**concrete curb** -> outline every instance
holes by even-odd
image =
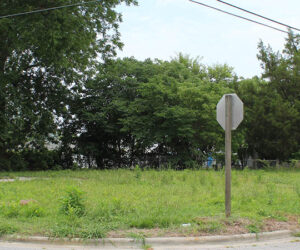
[[[258,241],[276,239],[280,239],[284,238],[291,237],[294,232],[289,230],[285,230],[283,231],[279,231],[260,233],[257,234],[253,233],[236,235],[216,236],[189,237],[183,238],[182,237],[178,238],[152,238],[146,239],[146,244],[154,246],[158,245],[165,246],[169,245],[184,246],[189,246],[205,244],[217,244],[229,242],[254,242]]]
[[[284,231],[265,232],[256,234],[254,233],[236,235],[214,236],[188,237],[176,237],[154,238],[137,239],[127,238],[115,238],[93,239],[85,239],[75,238],[71,239],[65,238],[53,238],[34,236],[29,237],[14,235],[4,237],[0,237],[0,241],[13,242],[40,243],[55,244],[76,245],[80,244],[87,245],[97,245],[98,247],[123,248],[138,248],[144,245],[149,245],[153,247],[162,246],[193,246],[205,244],[217,244],[229,242],[246,242],[254,242],[266,240],[281,239],[291,237],[295,233],[300,231],[282,230]]]

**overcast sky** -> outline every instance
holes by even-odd
[[[187,0],[139,0],[139,6],[123,6],[117,9],[123,14],[123,22],[120,27],[121,37],[122,41],[125,45],[122,51],[118,53],[118,57],[128,57],[133,56],[139,60],[143,60],[147,58],[156,58],[168,60],[179,52],[185,53],[193,57],[199,56],[203,58],[202,63],[209,65],[220,63],[225,63],[233,67],[238,76],[249,77],[261,74],[260,65],[256,57],[258,51],[257,46],[260,39],[265,43],[270,45],[275,50],[282,50],[285,41],[286,35],[280,32],[227,15],[205,7],[194,4]],[[225,1],[295,27],[300,28],[300,0],[223,0]],[[263,22],[281,29],[285,28],[250,15],[229,7],[214,0],[198,0],[200,2],[262,22]]]

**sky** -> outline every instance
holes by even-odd
[[[174,57],[180,52],[189,55],[194,58],[199,56],[203,64],[208,65],[221,64],[225,63],[234,68],[234,72],[239,76],[247,78],[261,75],[262,71],[257,56],[258,51],[257,46],[260,40],[269,45],[276,51],[283,49],[287,35],[277,31],[243,20],[216,11],[199,5],[194,4],[187,0],[138,0],[139,6],[120,6],[117,10],[123,14],[123,21],[120,25],[121,40],[124,44],[123,50],[118,52],[118,57],[134,57],[142,61],[147,58],[169,60]],[[224,1],[300,29],[300,0],[222,0]],[[240,11],[220,3],[215,0],[198,0],[203,3],[282,29],[286,30],[286,28]]]

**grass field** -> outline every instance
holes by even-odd
[[[8,177],[13,178],[18,176],[36,177],[29,181],[0,182],[0,235],[17,233],[23,235],[41,235],[53,237],[71,237],[94,238],[123,235],[129,237],[172,235],[199,235],[226,232],[238,228],[244,232],[257,232],[266,229],[265,225],[271,222],[277,225],[291,220],[299,226],[300,210],[300,171],[270,171],[256,170],[232,171],[232,218],[224,219],[224,172],[202,170],[174,171],[170,170],[162,171],[143,171],[137,169],[132,171],[128,170],[96,171],[97,170],[29,172],[10,173],[0,172],[0,178]]]

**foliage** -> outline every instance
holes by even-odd
[[[256,79],[246,80],[241,82],[238,89],[238,93],[244,101],[245,109],[245,119],[243,122],[247,144],[250,152],[258,152],[260,159],[277,159],[284,160],[289,158],[291,154],[297,150],[298,145],[297,138],[294,134],[297,129],[297,125],[298,113],[296,109],[292,107],[277,93],[271,90],[270,84]]]
[[[259,52],[258,57],[264,70],[262,78],[243,79],[236,76],[230,66],[219,64],[208,66],[202,64],[199,57],[195,58],[180,53],[169,61],[147,59],[141,62],[133,58],[115,59],[116,50],[122,48],[118,26],[123,17],[114,8],[119,4],[137,4],[136,0],[104,0],[99,2],[9,18],[0,19],[0,34],[3,38],[0,43],[0,170],[78,169],[82,167],[102,169],[123,168],[138,165],[142,168],[149,166],[156,168],[169,167],[177,169],[196,168],[204,163],[208,156],[219,157],[224,151],[224,133],[216,121],[216,105],[223,94],[236,91],[245,104],[245,118],[238,131],[234,132],[232,147],[234,153],[233,160],[241,162],[240,167],[245,168],[247,158],[251,156],[263,159],[286,160],[299,157],[300,133],[298,127],[300,120],[300,35],[290,32],[283,51],[277,52],[260,42],[258,46]],[[12,1],[5,0],[0,2],[0,15],[4,15],[63,5],[66,1]],[[69,3],[80,3],[84,0],[70,0]],[[141,179],[141,173],[136,171],[137,179]],[[53,144],[56,150],[48,150]]]
[[[90,79],[86,84],[85,89],[71,107],[71,111],[77,118],[72,128],[76,133],[80,133],[79,138],[73,138],[74,144],[76,144],[78,152],[86,157],[87,165],[93,168],[93,162],[96,161],[96,168],[119,167],[128,164],[128,161],[132,161],[134,148],[130,145],[134,144],[134,139],[131,134],[122,131],[122,125],[120,121],[126,114],[127,105],[135,98],[138,84],[144,81],[147,81],[150,76],[156,74],[155,67],[152,61],[148,60],[141,62],[131,58],[114,61],[108,61],[104,64],[99,66],[99,72],[97,76],[94,80]],[[126,151],[126,147],[130,148],[129,152]]]
[[[144,170],[141,178],[137,180],[135,171],[125,170],[83,170],[77,171],[64,170],[54,171],[0,173],[5,175],[26,176],[31,175],[37,178],[31,181],[19,181],[7,183],[1,183],[0,192],[0,213],[0,230],[9,232],[10,227],[22,235],[43,235],[55,237],[76,237],[93,238],[104,237],[107,232],[114,231],[126,234],[132,232],[155,232],[162,235],[166,232],[187,235],[200,235],[206,233],[212,234],[226,231],[228,223],[224,223],[224,173],[211,170],[187,170],[183,171],[165,170],[160,171]],[[234,227],[238,225],[253,232],[264,230],[264,221],[270,219],[281,222],[299,216],[300,201],[297,188],[300,175],[299,170],[281,171],[246,170],[242,171],[234,171],[232,173],[232,218]],[[70,204],[74,207],[80,207],[84,204],[84,212],[80,217],[74,213],[75,209],[69,210]],[[21,206],[18,201],[29,198],[39,202]],[[34,207],[38,207],[43,213],[39,216],[33,216]],[[62,204],[61,196],[65,200],[64,204],[67,214],[61,212]],[[191,224],[190,228],[180,226],[187,223]]]
[[[13,202],[9,202],[0,204],[0,211],[3,216],[7,218],[14,218],[23,217],[27,218],[40,217],[44,216],[45,214],[44,210],[37,204],[30,202],[29,204],[23,205],[22,206],[19,202],[11,201]]]
[[[18,232],[18,228],[15,227],[10,225],[10,223],[6,223],[0,222],[0,237],[4,235],[10,235],[14,233]]]
[[[57,170],[61,168],[62,161],[60,157],[60,152],[56,150],[49,150],[45,149],[37,150],[31,150],[27,149],[20,152],[8,152],[0,157],[0,169],[3,171],[14,171],[37,170],[48,170],[50,169]]]
[[[80,135],[76,141],[78,153],[84,155],[89,167],[93,166],[90,162],[95,162],[96,168],[105,168],[131,166],[135,163],[146,164],[157,167],[163,164],[169,164],[183,168],[193,167],[204,159],[204,155],[223,147],[221,130],[215,119],[215,105],[224,93],[231,91],[229,82],[235,81],[231,68],[225,65],[218,65],[206,68],[197,61],[186,56],[180,55],[171,61],[152,61],[148,59],[142,62],[136,60],[132,58],[119,59],[115,61],[109,61],[102,65],[96,78],[88,81],[82,94],[72,107],[72,111],[76,116],[77,120],[73,127]]]
[[[249,231],[249,233],[259,233],[261,231],[258,225],[256,224],[251,224],[247,226],[247,228]]]
[[[83,202],[83,192],[77,188],[75,187],[68,187],[65,192],[65,194],[60,200],[60,211],[65,214],[68,215],[75,215],[80,216],[84,215],[85,211],[85,206]]]
[[[0,157],[9,161],[6,155],[15,152],[19,152],[25,149],[38,150],[45,148],[48,142],[58,142],[61,129],[70,117],[69,108],[69,102],[73,95],[81,88],[86,77],[94,74],[97,58],[109,58],[115,55],[117,49],[122,47],[118,26],[122,16],[113,9],[122,2],[128,4],[137,2],[133,0],[104,0],[96,3],[13,17],[0,19],[0,47],[0,119],[1,123],[0,134]],[[0,4],[0,16],[65,5],[66,1],[61,0],[55,1],[44,0],[40,1],[13,1],[3,0]],[[70,0],[67,4],[84,2],[82,0]]]
[[[262,67],[264,71],[263,76],[267,81],[255,77],[251,79],[242,80],[235,84],[235,90],[244,102],[245,112],[245,117],[241,129],[244,131],[245,145],[248,155],[254,156],[258,153],[258,158],[263,159],[270,159],[289,160],[299,149],[300,143],[299,122],[300,112],[299,91],[300,85],[299,81],[300,77],[299,69],[300,65],[300,36],[290,33],[286,41],[285,48],[281,53],[273,51],[270,46],[266,46],[260,41],[258,58],[261,62]]]

